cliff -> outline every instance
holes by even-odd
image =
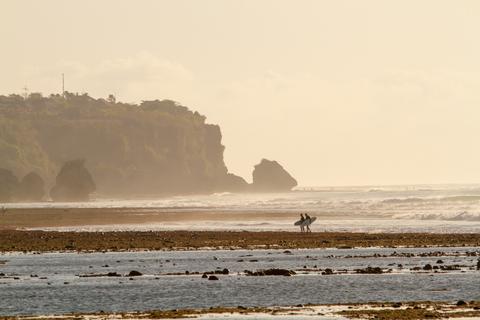
[[[86,167],[93,177],[99,196],[144,196],[168,194],[202,193],[241,190],[243,178],[229,174],[223,160],[224,147],[221,143],[222,136],[219,126],[206,123],[204,116],[170,100],[145,101],[140,104],[119,103],[112,99],[95,99],[85,94],[81,95],[67,93],[65,97],[58,95],[44,97],[39,94],[31,94],[26,98],[16,95],[0,96],[0,167],[12,172],[17,176],[23,176],[33,170],[43,178],[48,189],[55,184],[55,178],[63,164],[73,159],[86,159]],[[12,177],[4,172],[5,178],[11,184],[16,184]]]

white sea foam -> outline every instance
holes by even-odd
[[[99,199],[90,202],[70,203],[36,203],[4,204],[6,208],[119,208],[145,209],[149,213],[162,214],[162,212],[219,212],[222,216],[213,220],[167,222],[160,224],[149,224],[150,229],[169,229],[178,228],[182,229],[269,230],[292,230],[292,217],[302,212],[306,212],[319,218],[314,227],[318,229],[356,231],[381,231],[392,232],[399,231],[478,232],[480,225],[480,185],[447,185],[445,186],[377,186],[373,187],[309,188],[286,193],[252,194],[217,193],[210,195],[180,196],[157,199],[116,200],[112,199]],[[241,221],[224,221],[223,217],[234,217],[236,213],[243,213]],[[120,227],[131,229],[144,228],[143,225],[124,225]],[[110,229],[113,225],[100,227]],[[244,213],[252,213],[246,217]]]

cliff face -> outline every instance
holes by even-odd
[[[218,126],[205,123],[205,117],[171,101],[145,101],[138,105],[119,103],[102,99],[94,99],[86,95],[67,94],[65,98],[58,95],[43,97],[37,93],[25,98],[16,95],[0,96],[0,167],[10,170],[18,176],[22,176],[31,171],[35,171],[43,178],[48,189],[54,185],[56,176],[63,164],[73,159],[86,159],[86,167],[92,175],[97,187],[98,194],[108,196],[146,196],[150,195],[212,192],[238,188],[243,183],[229,175],[223,160],[224,147],[221,143],[221,132]]]
[[[9,202],[13,200],[14,200],[18,187],[18,180],[16,176],[9,170],[4,169],[0,167],[0,203],[3,202]]]

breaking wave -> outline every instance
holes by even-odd
[[[396,219],[423,220],[432,220],[455,221],[480,221],[480,212],[473,213],[466,211],[461,212],[447,213],[414,213],[398,214],[394,215],[395,220]]]

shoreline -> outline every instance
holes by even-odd
[[[0,320],[21,319],[31,319],[35,320],[48,319],[83,319],[87,320],[106,319],[175,319],[211,319],[212,317],[224,319],[233,318],[231,319],[246,318],[253,316],[265,316],[269,318],[289,318],[309,319],[313,317],[317,319],[368,319],[372,318],[386,320],[417,319],[429,319],[436,318],[449,319],[453,318],[472,319],[480,319],[480,302],[476,301],[467,302],[461,300],[454,302],[445,302],[424,301],[414,302],[410,301],[402,302],[382,302],[335,304],[311,304],[292,306],[269,306],[245,307],[240,305],[236,307],[225,307],[219,306],[203,309],[193,309],[155,310],[131,312],[106,312],[78,313],[47,315],[30,315],[0,316]]]
[[[122,231],[100,232],[74,232],[7,230],[0,230],[0,252],[4,253],[11,252],[88,252],[101,251],[176,250],[233,250],[256,249],[299,249],[332,248],[343,249],[377,247],[462,247],[466,246],[480,247],[480,234],[396,233],[362,233],[340,232],[319,232],[305,233],[281,231]]]

